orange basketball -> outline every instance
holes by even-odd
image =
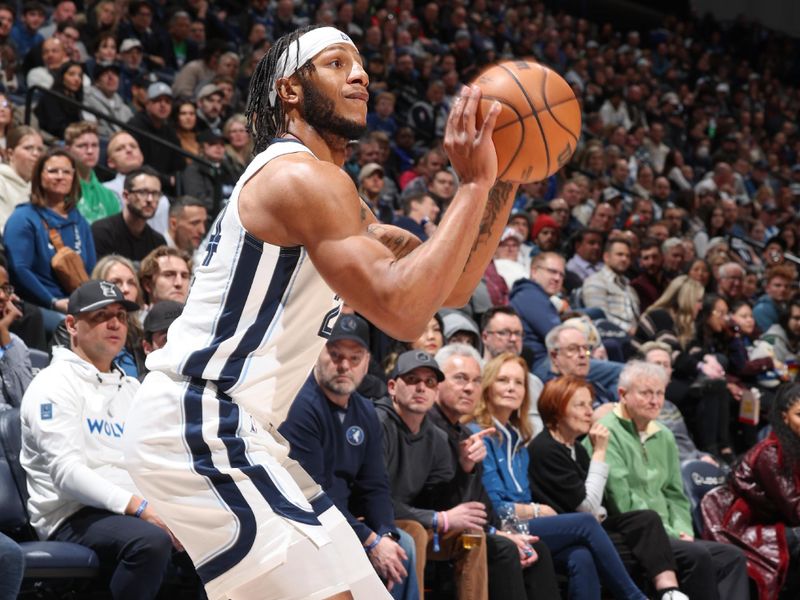
[[[532,61],[515,60],[502,62],[490,67],[479,75],[473,83],[481,87],[482,95],[477,121],[479,125],[494,101],[500,101],[502,109],[497,120],[493,135],[498,162],[498,179],[521,183],[528,183],[542,180],[556,172],[568,162],[576,148],[581,129],[581,115],[580,106],[569,84],[553,70]]]

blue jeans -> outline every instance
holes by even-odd
[[[22,582],[24,571],[24,555],[20,547],[11,539],[0,533],[0,600],[16,600]]]
[[[416,572],[416,554],[414,541],[412,537],[402,529],[397,529],[400,535],[399,544],[407,554],[407,560],[402,562],[408,574],[406,578],[401,583],[394,586],[389,594],[396,600],[419,600],[419,589]]]
[[[628,574],[615,548],[605,531],[592,515],[585,513],[569,513],[549,517],[545,517],[529,520],[530,533],[539,537],[550,549],[556,569],[567,574],[569,578],[569,600],[599,600],[601,596],[601,581],[612,593],[617,600],[646,600],[646,596],[638,589]]]

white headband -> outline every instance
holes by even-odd
[[[270,106],[275,106],[277,95],[276,83],[278,79],[291,76],[305,63],[331,45],[345,43],[357,48],[348,35],[333,27],[322,27],[309,31],[301,36],[279,55],[276,65],[276,75],[270,83],[269,100]]]

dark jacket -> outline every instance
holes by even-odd
[[[431,528],[436,498],[441,498],[455,476],[447,436],[426,417],[423,421],[419,432],[413,434],[395,411],[389,398],[384,398],[375,403],[379,418],[383,424],[384,460],[388,473],[396,519],[415,520],[427,528]]]
[[[521,279],[515,282],[511,290],[509,303],[517,312],[522,320],[524,331],[524,346],[528,347],[533,353],[533,359],[532,370],[548,356],[545,344],[545,337],[549,331],[561,323],[558,313],[544,289],[537,283],[529,279]]]
[[[172,185],[169,180],[171,176],[184,168],[185,164],[184,157],[167,147],[137,133],[132,132],[140,147],[146,164],[154,168],[161,174],[162,184],[162,189],[172,189]],[[156,127],[145,111],[136,114],[127,124],[154,136],[177,147],[181,147],[180,141],[171,125],[164,123],[160,128]]]
[[[550,506],[559,513],[575,512],[586,497],[585,483],[591,460],[587,450],[580,444],[576,443],[574,447],[576,456],[574,461],[567,447],[554,439],[549,430],[546,428],[532,440],[529,451],[536,459],[530,461],[528,472],[533,500]]]
[[[748,451],[734,471],[729,485],[712,490],[704,498],[701,505],[706,528],[705,537],[716,541],[735,544],[746,553],[748,564],[748,575],[756,581],[761,599],[768,600],[777,599],[789,566],[789,557],[785,527],[800,527],[800,473],[787,474],[783,468],[782,448],[777,437],[773,433]]]
[[[355,392],[350,396],[347,409],[342,409],[328,400],[311,374],[293,402],[286,419],[279,427],[279,431],[291,444],[290,456],[299,462],[308,473],[322,488],[347,519],[362,543],[374,532],[380,535],[395,531],[387,473],[383,460],[382,429],[372,402]]]
[[[436,404],[426,417],[447,435],[453,467],[456,473],[452,483],[439,500],[436,507],[441,510],[447,510],[463,502],[475,501],[482,502],[485,506],[488,514],[487,525],[500,526],[499,519],[493,511],[491,501],[482,483],[483,463],[476,463],[472,473],[466,473],[460,468],[459,459],[459,444],[471,435],[470,431],[460,423],[451,423]]]

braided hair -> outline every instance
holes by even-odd
[[[276,98],[275,106],[270,105],[270,93],[276,73],[280,56],[294,44],[294,50],[297,54],[296,61],[299,61],[300,45],[294,43],[304,34],[321,26],[314,25],[298,29],[283,36],[276,41],[267,53],[259,62],[252,76],[249,89],[249,98],[246,113],[248,129],[254,142],[254,153],[259,153],[266,149],[274,138],[286,133],[285,112],[280,98]],[[302,77],[313,71],[314,66],[310,59],[298,69],[297,73]]]
[[[779,389],[773,402],[770,412],[770,423],[774,432],[780,443],[783,460],[782,468],[789,475],[800,470],[800,438],[784,421],[784,414],[800,401],[800,382],[784,383]]]

